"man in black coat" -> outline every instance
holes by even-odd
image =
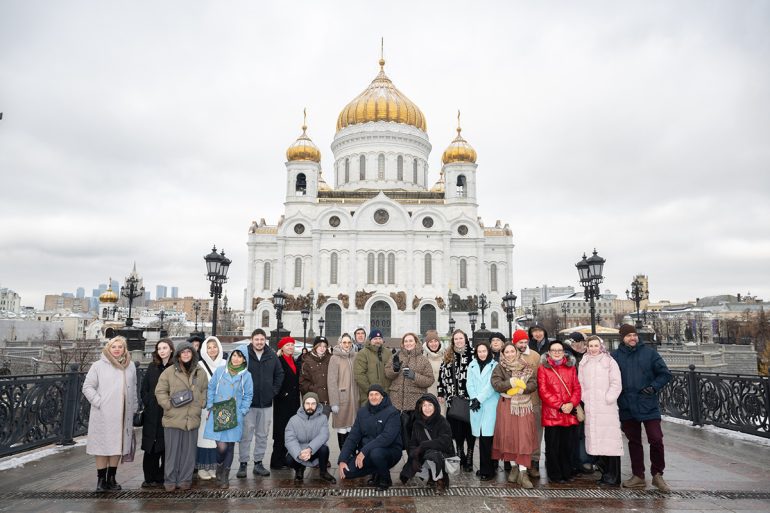
[[[445,458],[455,455],[451,428],[447,419],[441,415],[438,400],[431,394],[425,394],[416,402],[415,417],[407,451],[408,458],[400,474],[400,480],[404,485],[412,477],[422,470],[429,483],[441,481],[445,488],[449,485],[449,480],[444,463]]]
[[[402,450],[400,413],[392,404],[383,387],[378,384],[372,384],[368,390],[368,403],[358,410],[354,424],[343,446],[338,461],[340,479],[354,478],[371,475],[370,483],[382,490],[387,490],[392,484],[390,470],[401,458]]]
[[[248,370],[252,376],[253,386],[253,396],[251,406],[243,421],[243,433],[239,448],[239,467],[236,476],[245,479],[252,439],[255,443],[253,454],[254,462],[253,474],[265,477],[271,473],[263,466],[262,462],[267,446],[267,437],[272,420],[273,399],[278,394],[282,384],[284,372],[275,353],[267,344],[267,339],[265,331],[259,328],[253,331],[250,344],[241,346],[237,349],[244,353],[248,352]]]

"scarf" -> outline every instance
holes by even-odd
[[[506,358],[505,353],[501,354],[500,361],[500,365],[505,371],[505,375],[514,378],[518,378],[522,380],[526,383],[534,373],[531,367],[521,355],[518,349],[513,359]],[[510,396],[510,414],[517,416],[522,416],[527,414],[533,412],[532,394],[522,394]],[[507,397],[504,393],[501,397]]]
[[[296,365],[292,355],[285,354],[281,354],[294,374],[296,375],[297,371]]]
[[[489,353],[486,360],[481,360],[477,358],[477,360],[479,363],[479,367],[480,373],[483,372],[485,366],[492,361],[493,361],[493,359]]]
[[[247,368],[247,364],[245,362],[238,366],[237,367],[232,365],[231,361],[228,361],[227,366],[228,370],[232,375],[236,375],[241,372],[245,370]]]

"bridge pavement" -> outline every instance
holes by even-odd
[[[94,461],[81,446],[0,473],[0,512],[106,512],[139,511],[170,512],[189,511],[198,513],[255,510],[272,512],[333,511],[340,513],[373,511],[426,513],[458,511],[553,512],[583,512],[632,511],[640,513],[687,511],[732,512],[770,512],[770,446],[666,421],[664,428],[667,461],[666,478],[674,491],[668,495],[648,487],[647,491],[610,490],[598,488],[594,482],[596,476],[580,478],[566,485],[550,484],[546,475],[535,483],[535,489],[527,491],[507,485],[504,472],[499,471],[496,482],[482,486],[472,473],[453,478],[449,492],[434,492],[421,487],[394,487],[386,494],[369,488],[359,479],[328,487],[316,478],[317,470],[306,474],[305,484],[295,485],[292,471],[273,471],[270,478],[255,478],[250,471],[247,479],[231,478],[231,489],[226,492],[217,491],[211,483],[195,483],[190,492],[168,494],[162,491],[139,489],[142,479],[140,450],[134,463],[121,465],[117,474],[124,491],[100,496],[92,492],[96,481]],[[629,461],[623,457],[624,478],[629,476]],[[332,441],[332,455],[336,459],[336,443]],[[395,480],[400,463],[393,474]]]

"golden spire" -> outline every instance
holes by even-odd
[[[288,161],[307,161],[320,162],[321,156],[319,150],[308,136],[306,132],[307,128],[307,116],[306,107],[303,110],[303,118],[302,133],[296,140],[287,150],[286,155]]]
[[[381,37],[381,54],[379,62],[380,68],[381,66],[381,71],[384,71],[385,60],[384,59],[384,37]]]

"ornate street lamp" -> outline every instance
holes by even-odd
[[[201,308],[201,302],[197,299],[193,304],[192,308],[195,314],[195,326],[194,331],[197,332],[198,330],[198,320]]]
[[[309,310],[305,308],[301,310],[301,315],[303,326],[303,348],[307,349],[306,348],[307,338],[307,326],[309,318],[309,314],[310,314]]]
[[[635,325],[637,329],[642,328],[642,322],[640,316],[640,302],[649,298],[649,291],[644,288],[644,284],[636,277],[631,284],[631,290],[625,290],[627,298],[635,303],[636,309],[636,318]]]
[[[277,330],[279,331],[283,328],[282,319],[282,312],[285,304],[286,296],[284,292],[279,288],[273,295],[273,301],[276,312],[277,326]]]
[[[489,306],[486,296],[482,293],[479,297],[479,307],[481,310],[481,324],[480,329],[485,330],[486,328],[484,320],[485,318],[485,311]]]
[[[449,321],[448,322],[449,324],[450,336],[454,331],[456,323],[456,322],[450,315]]]
[[[125,323],[126,327],[133,327],[132,308],[133,300],[144,296],[145,291],[144,287],[138,287],[139,279],[134,273],[125,279],[125,285],[120,288],[121,297],[122,296],[127,298],[129,307],[128,316]]]
[[[314,338],[315,334],[313,324],[314,324],[313,319],[314,308],[315,296],[314,289],[311,288],[310,292],[308,293],[309,307],[308,305],[309,313],[309,320],[308,322],[309,328],[307,336],[312,339]]]
[[[323,317],[321,317],[318,319],[319,331],[319,335],[322,336],[323,336],[324,331],[325,321]]]
[[[452,294],[451,287],[448,291],[447,299],[447,303],[449,323],[449,335],[451,336],[452,333],[454,328],[454,321],[452,318]]]
[[[606,260],[598,255],[596,249],[594,249],[592,256],[587,259],[584,252],[582,259],[575,265],[578,271],[580,283],[584,288],[585,301],[590,303],[591,327],[591,334],[596,335],[596,322],[595,299],[600,298],[599,286],[603,281],[603,266]]]
[[[538,312],[537,303],[535,298],[532,299],[532,303],[531,310],[533,319],[532,320],[533,324],[535,324],[537,320],[537,316]]]
[[[212,336],[216,336],[217,330],[218,300],[222,297],[222,285],[227,282],[227,273],[231,264],[231,260],[225,256],[224,250],[217,254],[215,245],[210,253],[204,257],[207,269],[207,279],[211,282],[210,289],[210,296],[214,298],[212,321]]]
[[[471,331],[472,339],[474,332],[475,334],[475,328],[478,315],[477,311],[472,311],[468,313],[471,326]]]
[[[502,299],[504,304],[509,330],[509,340],[512,340],[512,325],[514,317],[515,307],[517,296],[510,290]]]
[[[165,312],[162,308],[159,314],[157,314],[157,318],[158,316],[160,320],[160,328],[159,328],[162,333],[163,329],[163,322],[166,316]]]
[[[561,310],[563,314],[563,324],[562,329],[566,329],[567,327],[567,313],[569,308],[567,303],[566,302],[562,302],[561,306]]]

